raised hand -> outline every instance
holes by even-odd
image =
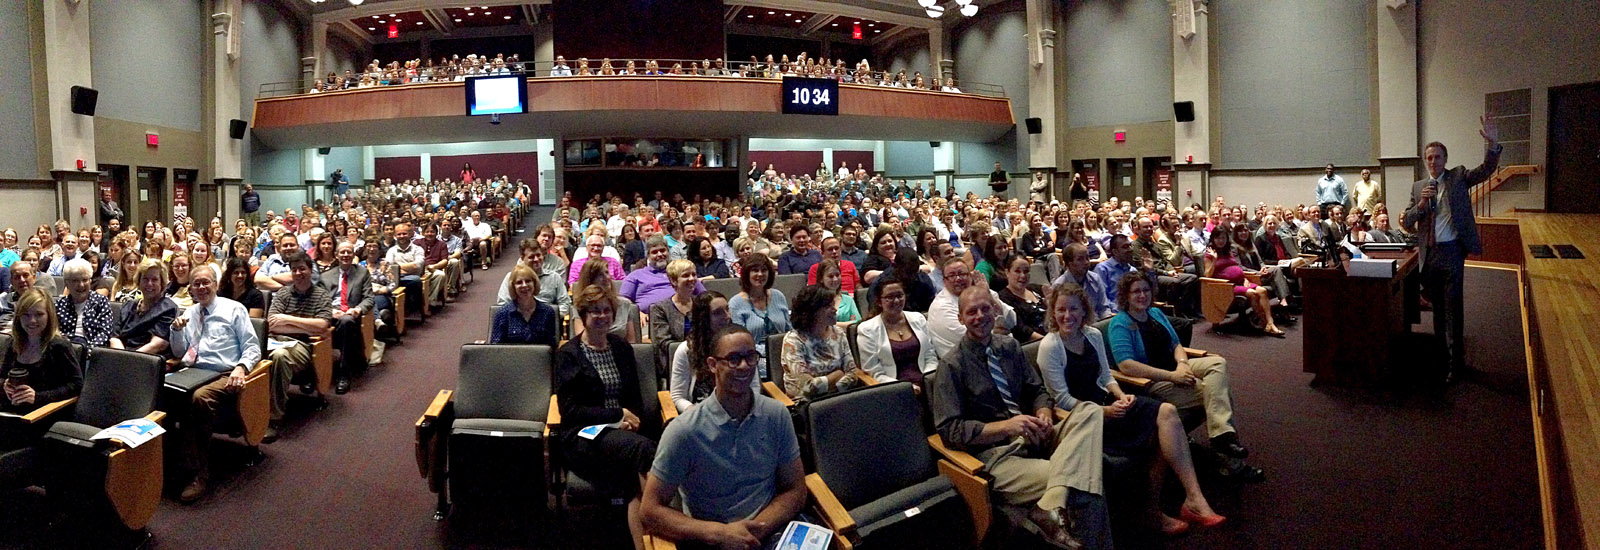
[[[1497,145],[1498,131],[1497,125],[1487,121],[1486,117],[1480,115],[1480,134],[1487,144],[1491,148]]]

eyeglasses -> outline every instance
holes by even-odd
[[[731,367],[740,368],[744,368],[753,367],[759,363],[761,358],[758,351],[750,351],[750,352],[739,354],[738,353],[725,356],[713,356],[713,358],[721,361]]]

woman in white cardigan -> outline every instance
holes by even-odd
[[[927,328],[926,318],[920,313],[904,311],[906,296],[905,285],[889,273],[878,281],[878,293],[870,308],[878,313],[859,325],[856,338],[862,368],[880,382],[906,381],[912,383],[917,393],[921,394],[923,377],[936,369],[938,361]]]
[[[1182,534],[1193,526],[1213,527],[1226,520],[1211,509],[1200,488],[1181,421],[1174,405],[1124,393],[1111,375],[1105,340],[1096,328],[1084,324],[1090,315],[1089,301],[1083,289],[1074,283],[1066,282],[1052,288],[1047,299],[1049,333],[1040,341],[1037,365],[1057,407],[1072,411],[1083,400],[1102,406],[1104,413],[1104,453],[1115,456],[1132,457],[1154,454],[1161,459],[1152,461],[1151,510],[1162,532],[1168,535]],[[1177,476],[1186,494],[1178,519],[1168,516],[1159,510],[1160,479],[1169,467]]]

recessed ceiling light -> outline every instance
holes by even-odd
[[[375,27],[368,27],[369,32],[370,31],[374,31],[376,30]]]
[[[507,15],[503,17],[505,18],[503,19],[509,20],[513,18],[512,16],[508,15]]]
[[[482,6],[481,9],[485,10],[490,9],[486,6]]]
[[[460,18],[454,18],[454,21],[456,22],[460,22],[463,20]]]
[[[747,18],[753,18],[756,16],[752,15],[747,15]]]
[[[875,23],[870,23],[869,22],[868,27],[874,27],[875,25]]]
[[[800,19],[796,19],[795,22],[797,23],[801,23],[804,21]]]
[[[419,25],[423,25],[425,23],[420,21],[415,24]]]
[[[379,23],[387,23],[387,20],[384,20],[380,19]]]
[[[792,16],[792,13],[787,13],[786,11],[785,16],[788,17]]]
[[[875,33],[881,33],[881,29],[877,30],[874,30]]]
[[[839,26],[839,24],[837,23],[832,23],[832,26]]]
[[[777,12],[773,11],[768,11],[767,14],[769,15],[773,15]]]
[[[493,13],[490,11],[484,11],[485,15],[490,15]]]
[[[389,17],[396,17],[396,14],[389,14]]]
[[[379,19],[380,17],[379,15],[375,15],[371,17],[374,19]]]
[[[854,21],[853,24],[859,25],[860,23],[860,21]]]

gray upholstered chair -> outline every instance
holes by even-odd
[[[920,427],[920,405],[910,384],[889,382],[814,401],[806,410],[811,442],[809,452],[816,471],[805,479],[818,516],[841,537],[842,546],[929,548],[967,547],[974,542],[974,519],[954,477],[971,487],[983,486],[981,479],[942,462],[929,446]]]
[[[428,480],[430,489],[438,494],[438,505],[433,518],[442,521],[452,503],[477,510],[532,504],[536,512],[544,509],[545,480],[543,462],[547,412],[551,409],[553,348],[540,345],[463,345],[461,351],[457,390],[441,390],[416,424],[416,457],[421,475]]]
[[[701,282],[707,291],[716,291],[730,299],[742,291],[739,279],[735,278],[723,278],[719,279],[709,279]]]
[[[795,299],[801,289],[807,286],[807,274],[803,273],[795,273],[793,274],[776,275],[774,282],[773,289],[778,290],[792,303]]]
[[[93,511],[108,510],[114,518],[112,523],[134,532],[142,531],[159,505],[163,480],[163,443],[161,435],[136,447],[130,447],[120,440],[95,440],[91,438],[102,430],[127,420],[142,418],[161,424],[165,419],[165,413],[155,410],[162,381],[164,361],[159,356],[98,347],[93,352],[96,367],[85,372],[84,383],[70,420],[54,423],[44,437],[49,448],[46,456],[64,473],[60,489],[68,492],[68,499],[77,509]]]

